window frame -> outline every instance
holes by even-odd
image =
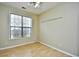
[[[9,29],[10,35],[10,39],[12,39],[21,39],[17,37],[17,38],[16,37],[12,38],[11,37],[11,27],[17,28],[21,28],[21,38],[24,38],[23,33],[23,28],[30,28],[31,30],[30,37],[28,38],[30,38],[32,34],[32,30],[33,24],[32,26],[32,27],[27,27],[23,26],[23,17],[31,18],[32,20],[32,17],[28,16],[20,15],[12,13],[10,13],[10,21],[8,22],[10,22],[9,26],[10,30]],[[11,14],[21,16],[21,26],[11,26]],[[34,24],[32,22],[30,23]]]

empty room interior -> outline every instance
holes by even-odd
[[[79,2],[0,2],[0,57],[78,57],[79,55]]]

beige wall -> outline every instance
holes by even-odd
[[[13,46],[19,44],[30,42],[37,41],[37,37],[38,33],[37,34],[38,31],[37,26],[38,28],[38,23],[37,16],[36,15],[31,13],[25,12],[21,10],[14,8],[2,5],[0,5],[0,48],[4,48],[9,46]],[[9,19],[10,21],[9,14],[12,13],[13,13],[26,16],[31,16],[33,20],[32,34],[31,38],[25,38],[21,39],[9,40]]]
[[[79,56],[79,46],[78,48],[79,39],[78,34],[79,36],[79,32],[78,28],[79,29],[78,23],[79,21],[78,22],[79,11],[78,13],[79,9],[79,4],[77,3],[64,3],[44,13],[39,16],[31,13],[25,12],[21,10],[14,8],[6,6],[0,5],[0,48],[4,48],[8,46],[11,46],[23,43],[31,42],[34,41],[38,41],[38,40],[52,46],[70,53],[75,55]],[[26,16],[31,16],[33,19],[33,27],[32,34],[31,38],[25,38],[21,39],[9,40],[9,19],[10,21],[9,17],[9,13],[13,13]],[[62,18],[57,20],[53,20],[55,18],[59,18],[57,17],[62,17]],[[52,20],[54,21],[51,21],[47,22],[46,20]],[[42,22],[45,21],[46,21],[46,22]]]
[[[78,47],[79,43],[79,3],[62,3],[62,4],[44,13],[40,15],[40,41],[46,44],[51,45],[51,46],[62,50],[72,54],[75,55],[79,56],[79,45]],[[61,19],[53,20],[55,18],[59,18],[57,17],[63,17]],[[53,21],[45,21],[47,20],[51,20]]]

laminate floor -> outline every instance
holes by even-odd
[[[0,57],[71,57],[67,55],[58,51],[54,49],[52,49],[38,42],[30,44],[29,44],[17,47],[3,50],[0,51]]]

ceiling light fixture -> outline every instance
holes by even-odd
[[[40,6],[40,2],[29,2],[28,5],[31,6],[35,8],[39,8]]]
[[[25,7],[21,7],[23,9],[27,9]]]

